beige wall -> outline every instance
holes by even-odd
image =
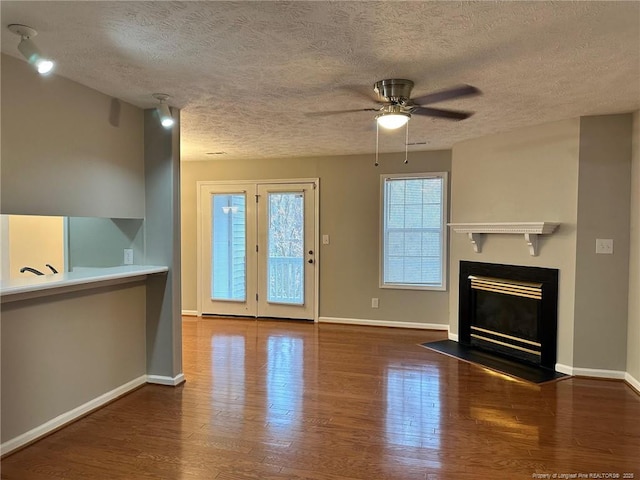
[[[0,282],[10,278],[10,266],[9,235],[9,215],[0,215]]]
[[[25,266],[34,268],[46,274],[52,273],[45,264],[50,264],[60,272],[64,271],[64,217],[35,216],[31,215],[10,215],[6,227],[8,234],[8,243],[0,245],[0,248],[9,250],[9,278],[33,277],[33,273],[25,272],[20,274],[20,269]]]
[[[546,221],[562,223],[556,233],[540,238],[539,256],[530,256],[522,235],[486,235],[480,254],[475,253],[466,235],[451,233],[450,273],[451,277],[449,319],[451,332],[458,333],[458,286],[459,264],[460,260],[535,266],[559,269],[558,345],[558,363],[569,365],[573,364],[575,263],[578,180],[579,131],[581,121],[573,119],[498,134],[457,144],[452,150],[452,189],[451,222],[515,222]]]
[[[143,117],[142,110],[59,76],[42,77],[34,73],[26,62],[3,54],[1,58],[2,79],[1,90],[2,101],[1,148],[2,163],[1,202],[2,213],[20,214],[130,218],[144,218],[143,131]]]
[[[443,292],[379,289],[378,282],[379,243],[379,194],[381,174],[409,172],[450,171],[450,151],[445,151],[411,153],[408,166],[403,164],[404,154],[383,156],[379,168],[373,166],[373,155],[341,156],[322,158],[293,158],[276,160],[238,161],[182,162],[182,254],[183,276],[182,302],[184,310],[197,310],[196,261],[197,254],[196,233],[196,182],[208,180],[253,180],[303,178],[320,178],[320,234],[330,235],[330,245],[320,245],[320,316],[349,319],[447,324],[448,318],[448,293]],[[379,297],[379,309],[371,309],[371,297]]]
[[[640,252],[640,111],[636,111],[633,116],[632,152],[631,189],[630,238],[629,279],[628,328],[627,335],[627,371],[640,385]]]
[[[38,299],[4,303],[2,309],[1,362],[1,412],[2,422],[1,439],[3,443],[128,382],[145,374],[145,287],[141,283],[91,290],[81,293],[43,297]]]
[[[402,154],[383,159],[379,168],[372,167],[372,155],[345,158],[333,157],[319,162],[318,167],[321,182],[320,233],[330,235],[331,243],[321,247],[320,316],[327,317],[446,324],[448,316],[448,291],[416,291],[379,288],[380,175],[392,173],[450,171],[450,151],[435,151],[416,154],[405,167]],[[371,309],[371,297],[379,297],[379,309]]]
[[[631,143],[632,115],[583,116],[580,120],[580,150],[578,184],[578,210],[576,260],[574,345],[573,367],[625,371],[626,358],[628,304]],[[595,254],[595,244],[597,239],[614,239],[614,255]]]

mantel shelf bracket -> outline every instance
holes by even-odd
[[[452,223],[448,224],[456,233],[466,233],[475,253],[481,253],[484,234],[519,234],[523,235],[531,256],[537,256],[539,251],[539,235],[544,234],[550,234],[554,232],[560,224],[559,223],[545,222],[503,223]]]
[[[525,241],[527,244],[529,248],[529,252],[531,256],[537,256],[538,254],[538,234],[525,233],[524,236]]]
[[[471,243],[472,243],[473,249],[475,253],[481,253],[481,246],[482,234],[478,233],[469,232],[468,237]]]

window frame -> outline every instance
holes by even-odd
[[[412,290],[429,291],[446,291],[448,282],[448,190],[448,172],[444,171],[442,172],[428,172],[393,174],[384,174],[380,175],[380,206],[379,217],[380,221],[379,226],[379,288],[386,289]],[[441,280],[440,284],[432,284],[385,283],[385,269],[384,271],[386,246],[385,243],[386,213],[387,203],[385,193],[385,187],[388,180],[394,180],[429,179],[432,178],[438,178],[442,179],[441,216],[440,233],[441,249],[440,253],[441,267]]]

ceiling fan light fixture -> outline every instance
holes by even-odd
[[[410,118],[410,114],[402,112],[390,112],[382,113],[375,117],[378,125],[386,129],[397,129],[407,124]]]

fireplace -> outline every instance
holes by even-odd
[[[558,269],[461,261],[459,281],[459,342],[464,345],[524,363],[555,370],[557,341]]]

